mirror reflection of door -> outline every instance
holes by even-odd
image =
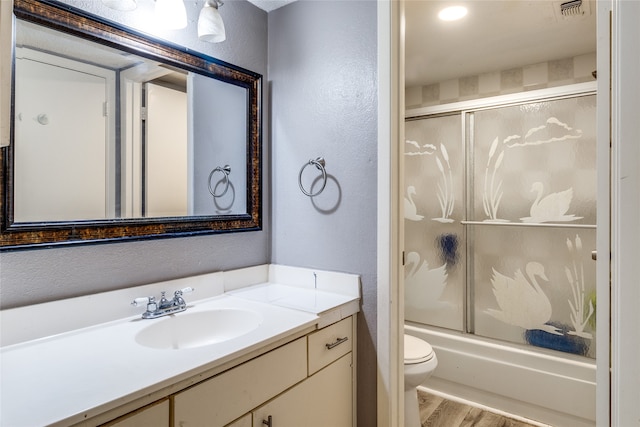
[[[113,71],[29,49],[16,49],[15,110],[15,134],[14,217],[16,222],[59,221],[72,218],[85,219],[111,218],[115,216],[114,196],[109,189],[113,186],[109,177],[110,151],[108,99],[114,80]]]
[[[153,83],[145,83],[145,94],[146,116],[144,123],[145,135],[143,143],[144,154],[143,215],[147,217],[172,216],[187,216],[187,96],[186,91],[176,89]]]

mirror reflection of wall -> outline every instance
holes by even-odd
[[[37,222],[123,218],[202,216],[247,213],[248,88],[184,70],[41,27],[18,19],[16,23],[15,124],[15,222]],[[227,165],[231,168],[229,175],[214,173],[209,180],[211,170]],[[213,197],[208,188],[226,188],[230,189],[219,197]]]
[[[194,142],[191,154],[193,185],[192,193],[191,213],[195,215],[215,215],[246,212],[247,208],[245,195],[247,182],[246,145],[247,116],[246,91],[242,88],[193,74],[192,83],[197,90],[192,90],[192,106],[191,111],[193,116]],[[208,187],[209,176],[215,167],[229,165],[231,169],[229,176],[230,184],[228,190],[219,197],[213,197],[210,193]],[[225,184],[223,174],[216,172],[211,177],[211,187],[215,194],[222,194]]]

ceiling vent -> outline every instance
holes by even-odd
[[[568,1],[554,1],[554,11],[558,21],[566,20],[570,20],[578,18],[582,18],[590,16],[591,14],[590,0],[572,0]]]
[[[566,2],[560,4],[561,14],[564,16],[583,15],[582,4],[582,0],[573,0]]]

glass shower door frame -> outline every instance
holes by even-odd
[[[474,140],[473,129],[474,113],[481,111],[511,106],[540,101],[552,101],[596,94],[596,82],[590,82],[553,88],[455,103],[421,108],[407,111],[404,118],[421,118],[447,114],[461,114],[461,132],[463,140],[465,156],[463,168],[465,187],[463,197],[465,205],[462,237],[465,243],[466,259],[463,281],[463,304],[462,317],[463,333],[474,334],[476,329],[474,320],[475,316],[474,310],[475,288],[470,282],[474,266],[473,248],[475,243],[473,226],[478,223],[473,216],[474,202],[473,198],[474,172],[474,162],[469,159],[474,159],[474,144],[469,142]],[[563,227],[596,228],[582,225],[562,224]],[[511,223],[515,226],[541,226],[536,224],[527,224]],[[553,227],[557,225],[543,224],[542,227]],[[469,217],[474,219],[469,221]]]

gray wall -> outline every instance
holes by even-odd
[[[375,351],[376,305],[377,113],[377,64],[376,1],[312,1],[302,0],[269,13],[269,77],[271,88],[272,194],[273,212],[272,263],[356,273],[361,275],[363,296],[358,333],[358,417],[360,426],[376,425],[376,356]],[[325,191],[314,198],[305,197],[298,187],[298,173],[305,162],[318,156],[324,157],[329,178]],[[304,173],[308,190],[319,171],[309,165]]]
[[[33,250],[0,254],[0,305],[6,308],[132,286],[179,277],[270,262],[361,274],[363,295],[358,334],[358,413],[360,427],[376,425],[376,222],[377,112],[376,1],[299,1],[267,14],[242,0],[227,1],[221,10],[227,31],[227,42],[215,45],[199,42],[194,31],[202,1],[186,2],[190,21],[189,28],[169,33],[171,41],[260,73],[264,75],[264,195],[264,230],[260,232]],[[298,172],[305,162],[318,156],[325,156],[329,178],[325,191],[312,200],[298,190]],[[130,26],[135,26],[134,15],[105,10],[98,1],[66,1]],[[305,178],[311,181],[316,172],[312,166],[305,170]],[[267,78],[267,39],[269,68]]]
[[[268,263],[270,259],[270,203],[268,195],[269,181],[268,167],[264,167],[263,231],[186,238],[54,248],[0,253],[0,308],[8,308],[127,287],[208,272]],[[244,1],[228,1],[220,10],[226,25],[227,40],[219,44],[202,43],[197,39],[196,24],[203,0],[185,2],[190,23],[185,30],[167,31],[161,35],[168,40],[248,69],[263,75],[263,98],[268,100],[267,69],[267,13]],[[66,0],[67,3],[132,27],[136,27],[136,20],[152,2],[140,2],[138,10],[126,14],[108,9],[99,1],[82,1]],[[268,104],[265,100],[263,120],[265,166],[269,150]]]

